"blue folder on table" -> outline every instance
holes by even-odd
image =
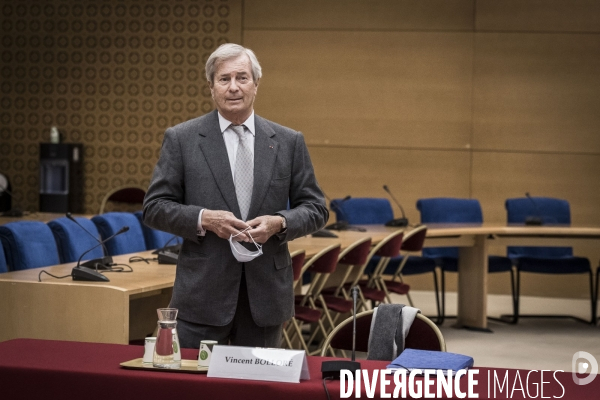
[[[446,376],[448,370],[451,370],[453,376],[458,370],[467,369],[473,366],[474,361],[472,357],[460,354],[446,352],[410,349],[405,349],[392,363],[387,366],[387,371],[392,372],[404,369],[411,371],[415,369],[424,370],[434,370],[432,371],[442,370]]]

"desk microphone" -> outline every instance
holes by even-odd
[[[356,333],[356,326],[357,316],[356,310],[358,291],[359,290],[358,286],[354,286],[351,290],[353,299],[353,321],[352,344],[352,356],[351,361],[324,361],[321,368],[322,374],[322,378],[339,379],[341,374],[341,370],[349,370],[354,374],[356,370],[360,370],[360,363],[355,361]]]
[[[408,220],[405,215],[405,213],[402,206],[401,205],[389,189],[387,185],[383,184],[383,189],[388,193],[395,203],[399,207],[402,214],[402,218],[399,218],[393,219],[385,223],[385,226],[392,227],[406,227],[408,224]]]
[[[182,245],[178,240],[180,238],[176,235],[173,235],[162,247],[157,249],[152,252],[152,254],[158,254],[162,251],[169,251],[175,253],[179,253],[181,249]],[[177,240],[177,243],[174,245],[169,245],[173,240]]]
[[[531,196],[529,192],[526,192],[525,195],[533,204],[535,212],[538,215],[531,216],[527,216],[525,219],[525,225],[529,225],[538,226],[543,225],[543,220],[541,216],[541,212],[539,207],[538,205]]]
[[[96,269],[109,269],[113,263],[112,256],[108,255],[108,251],[105,245],[93,234],[89,231],[74,218],[70,212],[67,212],[66,215],[67,218],[76,224],[89,235],[97,242],[102,244],[104,251],[105,256],[101,258],[89,260],[81,264],[81,266],[86,267],[93,267]]]
[[[325,227],[327,229],[338,230],[340,231],[349,229],[349,224],[346,217],[344,212],[340,205],[351,198],[350,194],[339,201],[338,201],[334,201],[330,199],[330,198],[326,196],[330,203],[330,206],[332,210],[339,212],[341,219],[338,221]]]
[[[82,258],[88,253],[94,249],[102,245],[117,236],[129,230],[129,226],[125,226],[109,237],[99,242],[99,243],[83,253],[78,259],[76,267],[73,268],[72,272],[72,276],[73,280],[88,281],[102,281],[109,282],[110,280],[105,276],[100,273],[96,270],[80,265]],[[98,263],[95,264],[96,268],[98,267]]]

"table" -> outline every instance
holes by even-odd
[[[519,225],[511,226],[492,224],[427,224],[428,229],[425,247],[449,246],[459,246],[458,307],[457,326],[486,330],[487,326],[487,282],[488,260],[488,246],[492,243],[505,246],[517,245],[522,246],[571,246],[579,242],[600,241],[600,227],[560,226],[527,226]]]
[[[0,326],[0,341],[23,337],[32,338],[127,344],[132,340],[142,339],[154,330],[157,318],[155,310],[168,304],[171,296],[175,275],[175,265],[131,263],[134,273],[109,274],[110,283],[57,280],[44,275],[42,283],[37,282],[40,269],[5,273],[0,275],[0,313],[3,317],[3,322]],[[457,322],[459,326],[481,329],[487,329],[487,259],[489,243],[556,246],[570,245],[578,241],[598,241],[600,237],[600,228],[590,227],[513,226],[456,224],[450,225],[437,225],[429,224],[425,246],[458,246],[460,250],[460,270],[458,286],[458,315]],[[370,236],[375,244],[395,230],[382,226],[365,226],[366,232],[347,231],[337,232],[339,238],[300,238],[290,243],[290,252],[303,247],[309,257],[331,244],[341,243],[343,248],[361,237]],[[55,275],[68,275],[74,263],[44,268]],[[126,262],[130,255],[114,257],[119,262]],[[148,252],[139,255],[149,256]]]
[[[30,399],[49,398],[99,400],[161,399],[180,399],[191,398],[214,399],[284,399],[289,400],[326,399],[320,372],[322,357],[308,357],[310,379],[295,383],[282,383],[214,378],[201,374],[193,374],[120,369],[120,362],[142,357],[144,347],[124,345],[21,339],[0,343],[0,384],[4,399]],[[585,386],[575,385],[570,373],[556,372],[560,386],[554,379],[551,372],[544,375],[544,397],[580,400],[597,399],[600,392],[600,379],[596,378],[593,382]],[[488,371],[493,379],[494,372],[503,379],[506,373],[511,387],[518,373],[525,386],[527,371],[482,368],[478,368],[476,391],[480,399],[509,398],[497,390],[496,397],[488,393]],[[362,368],[369,371],[386,368],[387,362],[360,360]],[[326,383],[332,399],[340,399],[340,387],[338,381]],[[183,359],[197,359],[198,350],[182,349]],[[466,391],[466,379],[461,379],[461,390]],[[533,396],[535,388],[530,378],[529,389]],[[367,398],[363,384],[360,398]],[[525,398],[517,390],[513,398]],[[540,376],[532,373],[538,384]],[[378,388],[375,398],[379,398]]]
[[[139,262],[133,263],[128,262],[130,255],[112,256],[115,263],[130,264],[134,273],[105,273],[111,282],[92,282],[74,281],[70,278],[56,279],[46,275],[41,276],[42,282],[38,282],[39,271],[44,270],[58,276],[69,275],[76,262],[49,267],[0,274],[0,292],[2,296],[0,303],[0,313],[3,317],[0,327],[0,341],[22,337],[126,344],[131,340],[142,339],[155,330],[157,318],[156,309],[168,305],[171,297],[175,274],[175,265]],[[156,257],[149,251],[135,254],[144,257]]]

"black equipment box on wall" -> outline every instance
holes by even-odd
[[[83,153],[82,144],[62,143],[40,143],[40,212],[71,213],[82,213],[84,200],[83,191],[84,182],[83,177]]]

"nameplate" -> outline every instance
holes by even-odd
[[[214,345],[207,376],[212,377],[253,380],[299,383],[300,379],[310,379],[305,350],[294,350]]]

